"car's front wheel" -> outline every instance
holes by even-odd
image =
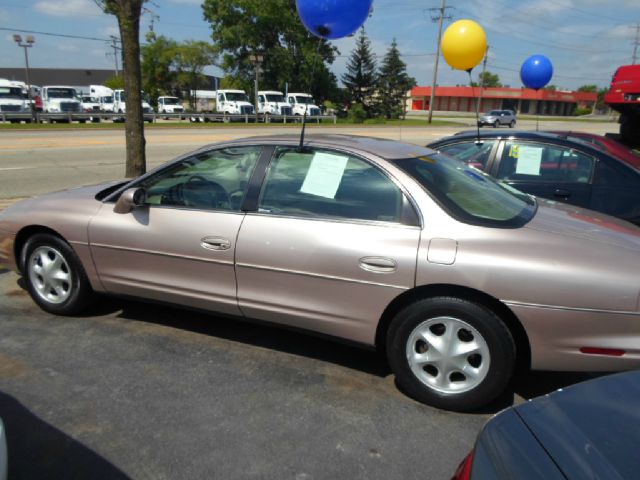
[[[494,128],[498,128],[500,126],[500,122],[497,120],[496,120],[493,125]]]
[[[515,345],[512,335],[501,319],[484,305],[463,299],[451,297],[434,297],[418,301],[402,309],[391,322],[387,338],[387,354],[389,363],[401,388],[414,398],[424,403],[440,408],[456,411],[471,411],[489,403],[504,391],[513,373],[516,358]]]
[[[516,121],[514,120],[512,120],[509,125],[510,128],[514,128],[516,124]]]
[[[69,244],[58,237],[50,234],[43,233],[34,235],[27,241],[24,247],[24,257],[25,261],[23,271],[26,278],[27,289],[35,302],[44,310],[50,313],[68,315],[80,312],[92,298],[93,291],[80,260]]]

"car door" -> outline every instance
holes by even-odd
[[[105,289],[111,293],[136,296],[215,310],[223,313],[240,314],[237,304],[234,264],[236,238],[244,216],[241,209],[255,165],[262,151],[261,147],[249,146],[245,147],[230,147],[201,152],[185,158],[156,173],[141,179],[136,185],[146,190],[146,199],[143,205],[125,214],[114,212],[114,203],[105,202],[89,226],[90,247],[98,274]]]
[[[531,140],[509,139],[502,142],[491,170],[492,175],[519,190],[540,197],[564,202],[588,208],[590,203],[591,185],[595,163],[595,158],[572,147]]]
[[[247,214],[240,231],[236,251],[236,262],[239,304],[242,311],[247,316],[316,331],[373,345],[378,320],[391,300],[415,285],[416,258],[421,231],[415,210],[404,193],[387,174],[366,160],[344,153],[318,148],[305,148],[304,153],[293,147],[278,147],[266,175],[255,212]]]

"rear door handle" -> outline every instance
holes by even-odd
[[[362,257],[359,261],[359,267],[364,270],[369,271],[376,273],[394,273],[397,269],[397,263],[394,259],[386,257]]]
[[[201,246],[206,249],[219,251],[224,250],[228,250],[231,246],[231,242],[227,239],[223,237],[217,237],[211,236],[209,237],[205,237],[201,239]]]
[[[569,190],[563,189],[557,189],[554,191],[554,195],[555,197],[564,198],[568,198],[571,196],[571,192]]]

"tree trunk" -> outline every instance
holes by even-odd
[[[146,170],[146,165],[144,129],[144,121],[142,107],[142,94],[139,35],[142,0],[121,2],[117,13],[117,17],[122,41],[124,68],[124,77],[126,101],[126,121],[125,125],[126,145],[126,167],[125,176],[131,178],[144,174]]]

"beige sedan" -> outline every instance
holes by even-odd
[[[504,391],[518,366],[547,370],[600,371],[640,368],[640,229],[628,223],[588,211],[533,198],[502,185],[476,169],[422,147],[373,138],[329,135],[310,137],[301,149],[295,136],[251,138],[212,145],[186,155],[132,181],[78,188],[19,202],[0,213],[0,261],[22,274],[33,300],[46,311],[66,315],[77,313],[98,293],[176,304],[317,332],[384,351],[402,389],[420,401],[446,409],[471,411],[489,402]]]

